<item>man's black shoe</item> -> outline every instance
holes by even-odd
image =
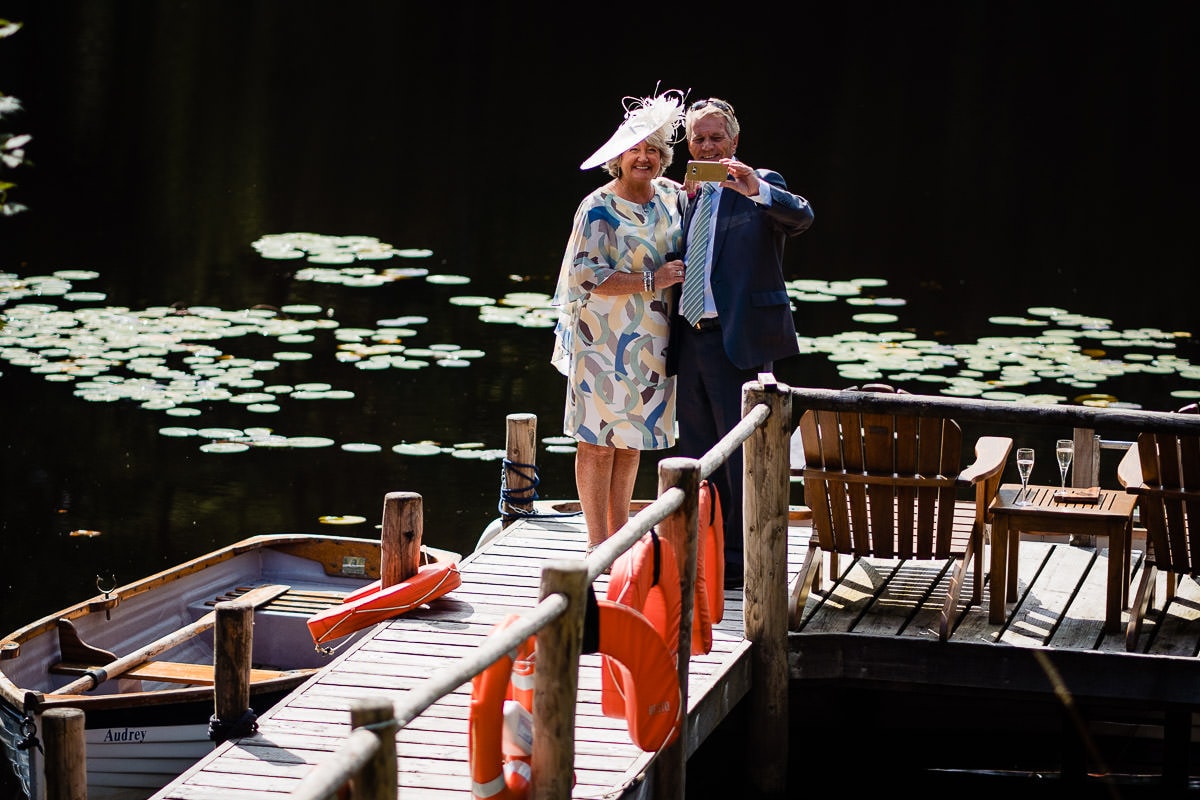
[[[744,576],[742,571],[731,571],[727,565],[724,577],[724,589],[729,590],[742,589],[744,582]]]

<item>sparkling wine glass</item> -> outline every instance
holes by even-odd
[[[1022,506],[1033,505],[1026,497],[1028,482],[1034,462],[1034,450],[1031,448],[1018,448],[1016,452],[1016,458],[1018,470],[1022,486],[1021,492],[1015,505]]]
[[[1074,448],[1072,439],[1060,439],[1056,441],[1056,456],[1060,471],[1062,489],[1065,489],[1065,481],[1073,459]]]

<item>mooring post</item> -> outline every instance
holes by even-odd
[[[392,702],[384,697],[369,697],[351,701],[350,707],[352,728],[356,729],[366,727],[378,738],[378,747],[352,780],[352,796],[357,800],[396,800],[398,792],[398,772],[396,738],[398,726]]]
[[[56,708],[45,711],[42,716],[45,748],[46,800],[87,800],[85,723],[85,712],[76,708]]]
[[[533,511],[533,501],[536,494],[536,464],[537,420],[536,415],[527,412],[507,415],[506,446],[506,463],[504,469],[501,505],[501,528],[507,528],[512,521],[509,512],[527,513]]]
[[[539,800],[569,800],[574,785],[575,725],[579,666],[589,585],[587,564],[582,558],[546,561],[542,568],[538,602],[553,594],[563,594],[567,599],[568,609],[538,632],[533,704],[533,743],[530,796]]]
[[[748,777],[762,796],[781,797],[786,793],[788,756],[788,588],[787,555],[789,512],[791,396],[787,386],[775,382],[773,376],[765,374],[743,386],[743,416],[762,403],[770,409],[768,419],[745,441],[744,474],[745,564],[744,633],[751,646],[750,724],[747,739]]]
[[[420,552],[423,534],[423,516],[422,495],[412,492],[390,492],[385,497],[382,522],[381,545],[381,587],[386,588],[409,579],[418,572],[420,564]]]
[[[658,526],[659,534],[670,542],[676,554],[681,582],[681,615],[678,648],[678,674],[682,709],[678,739],[661,750],[656,759],[652,795],[655,800],[682,800],[686,795],[686,772],[688,732],[688,686],[699,542],[699,501],[700,461],[691,458],[669,457],[659,462],[658,497],[675,486],[684,491],[684,504]]]
[[[219,602],[215,608],[216,621],[214,632],[214,714],[217,724],[211,727],[211,734],[217,743],[247,735],[253,731],[254,715],[250,705],[250,673],[252,661],[254,608],[251,604],[240,601]]]

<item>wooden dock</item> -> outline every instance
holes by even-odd
[[[751,587],[744,618],[742,592],[726,592],[726,617],[713,631],[713,651],[689,660],[686,738],[660,761],[632,745],[623,723],[599,713],[599,656],[584,656],[579,663],[573,754],[553,732],[553,715],[535,733],[535,751],[555,768],[533,778],[556,796],[641,800],[652,796],[749,797],[751,785],[773,797],[812,782],[811,765],[890,789],[903,769],[920,788],[934,772],[1024,773],[1059,790],[1076,790],[1096,777],[1109,795],[1117,772],[1128,769],[1173,790],[1195,788],[1193,712],[1200,709],[1200,589],[1188,581],[1164,611],[1152,613],[1136,653],[1127,651],[1122,633],[1105,633],[1108,549],[1031,534],[1020,548],[1012,603],[990,610],[990,579],[978,603],[962,600],[942,642],[935,621],[950,579],[948,562],[857,560],[844,557],[826,589],[811,595],[791,632],[776,587]],[[307,797],[337,786],[347,773],[334,757],[350,733],[350,703],[369,698],[420,707],[396,736],[399,795],[408,798],[467,798],[471,793],[468,763],[468,681],[446,693],[504,616],[561,602],[580,586],[561,583],[539,604],[543,575],[581,574],[555,565],[583,555],[585,536],[582,516],[522,518],[461,562],[462,586],[429,607],[383,623],[262,717],[257,735],[223,745],[154,796],[154,800],[245,797],[294,792],[303,781]],[[666,459],[659,464],[661,497],[617,534],[624,548],[658,519],[667,538],[685,535],[687,515],[696,513],[695,484],[744,443],[753,489],[747,495],[747,580],[785,570],[792,585],[807,552],[809,529],[799,522],[787,526],[786,552],[775,534],[786,506],[791,406],[904,414],[945,413],[976,422],[1075,427],[1076,441],[1091,445],[1097,428],[1195,431],[1192,415],[1085,408],[1050,408],[998,402],[782,387],[768,377],[746,387],[748,409],[741,422],[702,460]],[[571,639],[564,636],[538,666],[549,693],[534,711],[554,708],[548,698],[575,677]],[[695,758],[695,766],[716,769],[723,782],[681,781],[679,769],[711,736],[724,744],[716,758]],[[536,440],[526,415],[512,415],[509,440],[512,464],[529,465]],[[1146,546],[1134,532],[1130,579],[1138,581]],[[606,580],[595,563],[584,571],[601,594]],[[742,721],[731,743],[721,723]]]
[[[460,563],[463,585],[431,606],[381,624],[370,635],[338,655],[317,676],[260,717],[258,735],[225,744],[153,796],[157,799],[248,798],[290,791],[314,765],[331,755],[351,732],[347,702],[364,696],[401,697],[407,690],[477,647],[505,615],[529,609],[537,602],[542,561],[583,556],[586,539],[582,516],[523,518]],[[470,796],[467,723],[470,683],[444,698],[398,733],[399,795],[406,798],[466,798]],[[631,743],[624,721],[600,714],[599,655],[583,655],[577,708],[575,798],[619,796],[628,789],[635,793],[651,757]],[[714,627],[712,652],[691,658],[689,676],[689,755],[743,697],[750,685],[747,641],[743,638],[741,591],[727,591],[724,620]],[[792,575],[798,570],[808,529],[791,529]],[[594,583],[598,594],[603,597],[607,575]]]
[[[1044,537],[1028,537],[1021,549],[1020,597],[1002,626],[988,624],[988,583],[982,604],[962,606],[950,642],[938,643],[936,617],[949,573],[942,562],[846,562],[842,576],[808,601],[801,630],[789,636],[793,694],[805,686],[889,685],[914,689],[934,687],[987,694],[1051,698],[1056,688],[1030,672],[1026,659],[1034,652],[1054,654],[1066,686],[1087,686],[1079,695],[1082,707],[1104,686],[1120,685],[1112,676],[1128,674],[1125,699],[1131,705],[1157,697],[1158,705],[1199,704],[1199,668],[1192,658],[1200,647],[1200,588],[1186,581],[1177,598],[1147,636],[1150,654],[1128,655],[1121,635],[1102,633],[1107,552]],[[461,563],[463,585],[429,608],[384,623],[259,719],[258,735],[222,745],[155,795],[155,800],[252,797],[289,792],[318,763],[330,757],[350,733],[348,702],[366,696],[397,697],[479,645],[505,614],[530,608],[537,600],[541,561],[582,556],[586,537],[581,516],[521,519]],[[406,798],[469,798],[467,722],[470,684],[465,684],[398,732],[399,795]],[[651,757],[631,744],[623,720],[604,717],[599,710],[599,656],[585,654],[581,667],[574,798],[638,797]],[[750,688],[748,645],[742,634],[741,591],[729,591],[724,620],[714,628],[712,653],[692,657],[689,675],[689,757],[722,722]],[[808,527],[789,528],[789,580],[794,580],[807,549]],[[1134,578],[1142,562],[1141,542],[1134,541]],[[595,587],[602,596],[608,578],[600,577]],[[809,746],[793,735],[793,751]],[[1068,653],[1084,659],[1080,664],[1063,658]],[[1145,670],[1146,659],[1153,659],[1155,670]]]

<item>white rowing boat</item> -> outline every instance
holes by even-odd
[[[331,660],[328,648],[315,648],[307,620],[381,577],[381,544],[376,540],[308,534],[255,536],[60,610],[0,638],[0,740],[26,794],[33,799],[45,796],[40,741],[43,712],[53,708],[78,708],[85,711],[88,800],[130,800],[149,796],[239,730],[214,717],[213,629],[216,603],[239,598],[255,606],[251,682],[251,711],[261,713]],[[435,563],[457,561],[458,554],[423,548],[424,557]],[[340,648],[364,634],[358,630],[337,642]]]

